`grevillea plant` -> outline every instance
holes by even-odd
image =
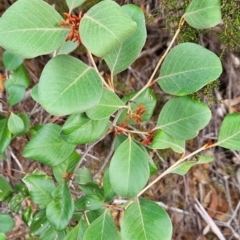
[[[211,28],[221,22],[220,0],[192,0],[179,23],[179,27],[164,55],[160,59],[154,71],[145,85],[140,89],[125,96],[121,99],[116,92],[115,76],[128,68],[136,59],[144,46],[147,35],[144,14],[140,8],[131,4],[120,6],[116,2],[108,0],[101,1],[87,11],[75,16],[71,11],[85,1],[66,0],[69,10],[64,19],[53,7],[41,0],[18,0],[4,12],[0,20],[0,45],[6,50],[3,57],[6,70],[11,74],[4,84],[8,97],[8,106],[13,106],[22,100],[30,83],[23,61],[30,58],[52,53],[52,57],[45,66],[38,83],[32,88],[31,97],[50,114],[59,117],[66,116],[66,121],[62,124],[47,123],[35,126],[31,124],[27,113],[2,112],[0,116],[0,152],[3,158],[6,149],[15,137],[27,134],[31,136],[22,153],[24,157],[51,167],[53,171],[53,177],[38,169],[25,176],[20,184],[14,187],[15,196],[12,188],[6,180],[0,177],[0,200],[9,200],[10,209],[19,209],[22,200],[29,196],[32,202],[38,205],[38,210],[33,212],[30,206],[23,210],[23,218],[30,228],[30,234],[46,240],[52,239],[115,240],[170,240],[172,235],[172,225],[171,220],[165,210],[155,202],[141,197],[143,193],[167,174],[175,174],[184,175],[193,165],[211,162],[212,158],[204,155],[204,150],[218,146],[230,149],[240,150],[240,113],[229,114],[224,118],[216,142],[209,142],[191,154],[185,156],[185,141],[195,138],[211,119],[211,112],[207,104],[199,100],[194,100],[191,95],[218,78],[222,71],[220,59],[214,53],[195,43],[186,42],[173,47],[174,42],[184,23],[194,28],[201,29]],[[91,171],[83,167],[83,161],[91,149],[110,134],[114,137],[114,151],[103,176],[102,184],[94,181]],[[151,149],[165,149],[167,148],[182,154],[181,158],[159,175],[156,166],[150,156]],[[153,128],[141,132],[140,123],[150,121],[157,105],[157,98],[151,87],[157,83],[165,93],[169,95],[169,99],[158,112],[158,118]],[[91,66],[68,54],[80,44],[84,46],[91,62]],[[0,230],[2,237],[13,228],[14,222],[9,214],[0,214]],[[98,58],[105,62],[111,74],[101,74],[95,61]],[[78,186],[78,198],[73,198],[71,191],[73,184]],[[80,157],[76,150],[79,145],[86,145],[85,150]],[[112,212],[121,214],[121,222],[114,221]],[[113,201],[119,197],[125,199],[124,204],[117,204]],[[155,180],[149,182],[149,177],[155,174]],[[196,154],[198,160],[191,160]]]

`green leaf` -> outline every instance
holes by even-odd
[[[66,0],[67,5],[69,9],[69,13],[70,12],[75,8],[79,6],[85,2],[87,0]]]
[[[73,42],[75,41],[66,41],[57,51],[57,55],[64,54],[68,54],[75,50],[78,46],[78,42],[77,41]]]
[[[20,85],[11,85],[7,87],[6,86],[6,90],[8,94],[8,96],[7,101],[10,106],[13,106],[19,103],[24,98],[25,92],[25,87]]]
[[[23,211],[22,215],[22,219],[24,223],[28,226],[31,224],[32,220],[32,208],[29,206],[27,206]]]
[[[172,225],[171,220],[165,210],[157,204],[149,200],[145,199],[139,199],[130,205],[126,210],[123,217],[121,224],[121,235],[122,239],[127,240],[172,240]]]
[[[114,154],[110,163],[109,173],[110,175],[110,181],[114,191],[120,196],[124,197],[131,198],[135,196],[140,192],[147,182],[149,177],[149,171],[148,158],[145,152],[135,143],[131,139],[127,139],[118,147]]]
[[[161,130],[159,130],[156,134],[151,145],[151,148],[156,149],[163,149],[170,148],[174,151],[178,153],[183,153],[185,150],[185,141],[183,140],[177,139],[169,135],[168,134]]]
[[[131,19],[137,23],[137,29],[132,35],[119,45],[115,47],[113,51],[112,51],[107,55],[104,58],[113,75],[114,75],[124,70],[132,64],[135,60],[141,51],[144,44],[146,40],[146,29],[145,18],[141,8],[131,4],[127,4],[127,5],[122,6],[122,8],[128,15]]]
[[[116,195],[116,194],[113,189],[110,181],[109,168],[107,168],[104,173],[103,184],[104,198],[104,202],[110,202]]]
[[[133,113],[137,113],[136,112],[139,107],[143,107],[143,109],[146,112],[141,115],[141,120],[143,121],[147,121],[152,117],[154,109],[155,109],[157,101],[156,97],[152,90],[149,88],[148,88],[138,96],[134,101],[130,101],[131,99],[133,97],[138,93],[136,92],[134,92],[125,96],[122,100],[126,104],[129,100],[130,102],[130,106]],[[127,113],[128,113],[128,109],[124,109],[118,120],[118,123],[121,123],[125,121],[127,117],[129,117]],[[133,120],[128,121],[128,124],[136,124],[136,121],[132,119]]]
[[[102,199],[95,195],[87,195],[82,197],[75,202],[75,208],[80,211],[85,210],[83,211],[88,210],[92,211],[97,210],[103,207],[104,205]]]
[[[39,211],[34,215],[32,222],[30,226],[30,233],[33,233],[35,235],[40,235],[43,231],[44,233],[46,229],[49,225],[46,215],[46,209],[43,209]]]
[[[185,140],[191,139],[197,136],[199,130],[203,128],[207,125],[211,118],[211,113],[207,105],[199,101],[194,100],[189,97],[177,97],[171,99],[166,103],[162,109],[158,118],[157,124],[157,128],[162,130],[171,136],[178,139]]]
[[[88,226],[86,220],[81,220],[74,228],[73,227],[69,233],[68,233],[64,239],[65,240],[82,240],[84,236],[84,234]]]
[[[108,1],[102,1],[94,6],[86,13],[84,15],[80,23],[79,31],[81,38],[81,40],[87,49],[88,49],[95,55],[99,57],[104,57],[116,47],[129,37],[136,31],[137,25],[124,11],[118,4],[113,1],[106,0]]]
[[[235,150],[240,150],[240,114],[238,113],[232,113],[234,114],[230,114],[225,117],[222,124],[220,128],[217,145],[228,149]]]
[[[24,131],[24,123],[20,117],[13,113],[12,112],[8,120],[8,128],[10,132],[14,135],[17,135],[23,131]]]
[[[53,166],[57,165],[64,161],[72,153],[76,145],[72,145],[67,143],[60,138],[60,133],[61,127],[55,124],[47,124],[43,126],[25,147],[23,152],[23,156],[27,158],[31,158],[35,160],[48,165]]]
[[[22,193],[18,193],[14,195],[11,199],[9,203],[10,210],[15,213],[19,213],[18,214],[22,211],[22,202],[24,201],[25,197]]]
[[[202,1],[196,0],[192,0],[187,8],[185,13],[183,16],[189,25],[195,28],[200,29],[204,29],[212,27],[220,23],[221,21],[221,5],[220,0],[214,0],[208,1],[210,0],[200,0]]]
[[[74,178],[77,183],[83,185],[89,183],[93,181],[93,177],[91,171],[88,169],[84,167],[83,168],[79,168],[74,175]]]
[[[6,240],[6,235],[4,233],[0,233],[0,240]]]
[[[14,228],[15,224],[14,220],[13,219],[10,215],[6,214],[0,213],[0,232],[4,233],[8,233],[9,232]]]
[[[108,119],[98,120],[93,120],[87,117],[85,113],[81,113],[83,114],[76,114],[70,115],[65,123],[62,128],[60,134],[62,139],[69,143],[76,144],[82,144],[89,143],[93,142],[97,140],[104,134],[105,134],[109,127],[109,121]]]
[[[30,80],[27,73],[26,69],[24,65],[20,65],[10,76],[10,80],[9,78],[6,82],[5,80],[5,86],[6,88],[14,85],[18,85],[22,86],[26,88],[30,85]]]
[[[8,129],[8,119],[6,118],[0,120],[0,153],[3,153],[10,143],[12,138],[11,133]]]
[[[47,218],[51,226],[58,231],[62,230],[68,225],[70,220],[72,217],[74,209],[74,205],[70,191],[66,182],[60,184],[57,188],[56,187],[52,193],[53,200],[47,205],[46,212]]]
[[[35,102],[36,101],[37,103],[41,102],[39,101],[38,90],[38,84],[37,84],[32,88],[31,95],[31,96]]]
[[[0,201],[4,201],[12,192],[12,188],[11,186],[4,178],[0,177]]]
[[[24,128],[22,132],[20,133],[21,135],[26,134],[29,130],[30,124],[30,120],[27,114],[18,114],[18,117],[20,117],[24,124]]]
[[[172,49],[167,55],[161,67],[158,82],[162,89],[167,93],[175,95],[180,96],[191,94],[197,91],[207,84],[215,80],[219,77],[222,72],[222,68],[220,59],[212,52],[197,44],[193,43],[182,43]]]
[[[213,161],[213,158],[212,157],[204,156],[198,156],[198,161],[192,161],[182,162],[180,163],[169,172],[170,173],[174,173],[178,174],[182,176],[186,174],[190,169],[193,166],[199,164],[203,164],[208,163]]]
[[[54,182],[53,182],[51,177],[47,176],[46,174],[42,174],[40,175],[36,172],[32,173],[34,174],[29,174],[23,178],[23,182],[25,183],[28,188],[31,198],[33,202],[42,206],[46,206],[52,199],[52,195],[51,197],[52,192],[55,188]]]
[[[100,77],[97,73],[93,68],[88,66],[79,60],[73,57],[65,55],[59,55],[49,61],[45,67],[42,73],[39,84],[38,89],[39,99],[42,106],[50,113],[54,115],[61,116],[75,113],[79,113],[84,112],[98,104],[101,98],[102,94],[102,85]]]
[[[54,10],[54,8],[45,2],[40,0],[18,0],[9,8],[5,11],[0,20],[0,46],[13,53],[24,58],[33,58],[40,55],[48,54],[52,52],[62,45],[66,38],[70,30],[67,28],[58,26],[59,22],[64,20],[59,13]]]
[[[118,234],[114,223],[110,216],[109,216],[107,211],[105,211],[105,213],[98,218],[89,226],[85,232],[83,240],[90,240],[94,239],[94,240],[113,239],[118,239]]]
[[[54,166],[53,168],[53,172],[54,176],[58,182],[60,184],[65,181],[64,178],[64,174],[67,173],[72,173],[76,165],[80,159],[80,155],[76,152],[74,151],[68,158],[58,165]]]
[[[6,68],[6,69],[10,71],[10,70],[14,70],[16,69],[23,63],[24,59],[11,53],[12,52],[5,51],[3,55],[3,59],[4,65]]]
[[[79,186],[82,192],[86,194],[84,195],[95,195],[99,197],[97,198],[103,199],[103,189],[99,187],[99,184],[98,183],[93,181],[94,182],[90,182],[85,184],[80,184]]]
[[[95,120],[100,120],[105,119],[109,117],[120,108],[125,106],[125,105],[114,92],[105,88],[103,88],[103,93],[102,97],[100,101],[97,105],[86,112],[87,116],[92,119]]]
[[[61,231],[58,231],[53,228],[54,227],[49,226],[42,234],[39,239],[40,240],[51,240],[49,239],[56,240],[62,240],[64,239],[66,235],[66,231],[65,230]]]

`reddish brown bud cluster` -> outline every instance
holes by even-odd
[[[82,15],[82,11],[81,13],[80,11],[79,16],[71,16],[70,14],[66,13],[63,14],[66,16],[66,20],[63,22],[59,22],[59,25],[62,26],[67,26],[71,28],[71,30],[67,38],[66,37],[66,41],[71,41],[72,39],[75,43],[77,40],[78,44],[81,44],[81,41],[78,29],[79,29],[80,19],[81,21]]]
[[[141,142],[144,146],[145,145],[151,144],[154,138],[154,135],[153,134],[149,134],[149,135],[146,139]]]

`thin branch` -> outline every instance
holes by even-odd
[[[160,66],[168,53],[172,47],[177,37],[180,32],[181,28],[183,25],[185,21],[183,18],[181,18],[179,24],[179,26],[173,38],[165,52],[159,60],[159,61],[154,70],[148,81],[144,87],[135,95],[131,98],[131,102],[132,101],[138,97],[143,91],[152,85],[157,81],[157,79],[153,80],[154,78],[154,77],[159,69]]]
[[[98,74],[101,79],[102,82],[104,86],[108,88],[109,90],[113,91],[113,90],[107,83],[101,75],[96,65],[92,55],[90,51],[88,49],[87,51],[88,55],[94,68]]]

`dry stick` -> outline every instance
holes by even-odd
[[[102,82],[104,86],[106,86],[109,90],[113,91],[112,87],[108,85],[104,79],[101,75],[96,65],[92,55],[90,51],[88,49],[87,51],[88,55],[94,68],[98,74],[101,79]]]

